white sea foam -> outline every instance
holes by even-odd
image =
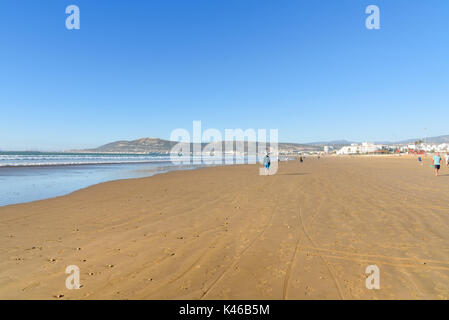
[[[149,163],[153,162],[156,163],[169,162],[170,158],[165,155],[158,156],[150,155],[113,155],[97,154],[99,155],[91,154],[40,154],[18,153],[17,154],[11,153],[0,153],[0,167],[34,166],[83,165],[108,164],[133,163]]]

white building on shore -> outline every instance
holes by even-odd
[[[406,152],[409,150],[424,151],[427,153],[441,152],[444,153],[449,152],[449,143],[434,144],[430,144],[423,143],[419,144],[411,144],[407,146],[404,146],[400,147],[400,150]]]
[[[423,144],[417,145],[413,144],[405,145],[378,145],[370,143],[365,143],[359,144],[352,144],[349,146],[345,146],[337,151],[337,155],[361,154],[372,153],[382,149],[389,150],[393,152],[396,150],[406,153],[412,150],[418,151],[422,150],[427,153],[433,153],[438,152],[443,153],[449,153],[449,143],[435,144]]]
[[[331,149],[333,149],[333,147],[331,146],[324,146],[323,149],[324,153],[330,153]]]
[[[440,144],[422,144],[420,147],[420,149],[425,151],[428,152],[449,152],[449,143],[444,143]]]
[[[362,154],[375,152],[382,149],[382,145],[376,145],[371,143],[365,142],[361,144],[352,144],[349,146],[345,146],[341,148],[341,149],[337,151],[337,155],[359,154]]]

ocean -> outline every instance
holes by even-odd
[[[77,190],[99,183],[113,180],[146,177],[161,173],[177,170],[193,169],[204,166],[203,164],[180,164],[173,163],[168,155],[154,154],[97,154],[75,153],[51,153],[29,152],[0,152],[0,206],[22,203],[65,195]]]

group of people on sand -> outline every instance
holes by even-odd
[[[432,165],[435,169],[435,176],[439,176],[439,171],[441,167],[441,163],[442,159],[439,152],[437,152],[437,154],[433,156],[433,165]],[[271,162],[270,158],[268,153],[267,153],[264,159],[264,166],[267,173],[269,172],[269,169]],[[449,167],[449,153],[446,153],[445,158],[446,166]],[[421,156],[418,157],[418,161],[422,166],[423,164],[423,160]],[[304,162],[303,161],[303,157],[301,155],[299,158],[300,163]]]
[[[270,153],[267,153],[263,161],[266,175],[267,174],[269,174],[269,169],[271,164],[271,160],[269,154]],[[302,163],[303,162],[305,157],[301,156],[299,158],[300,163]],[[278,162],[280,162],[280,160],[278,157]]]
[[[433,156],[433,165],[430,165],[434,167],[435,171],[435,176],[437,176],[439,175],[439,171],[441,167],[441,165],[442,157],[441,157],[439,152],[437,152],[436,155]],[[445,158],[446,166],[449,167],[449,153],[446,153]],[[423,165],[423,161],[421,156],[418,157],[418,162],[422,165]]]

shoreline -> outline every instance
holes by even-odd
[[[96,162],[86,163],[63,163],[59,164],[57,163],[41,164],[21,165],[23,164],[15,165],[0,165],[0,169],[3,168],[42,168],[65,167],[88,166],[88,165],[95,166],[108,165],[131,164],[138,164],[161,163],[171,163],[171,161],[169,160],[165,160],[157,161],[151,160],[153,161],[141,161],[119,162],[106,162],[100,163]]]
[[[135,172],[148,173],[152,173],[148,175],[134,177],[120,178],[113,178],[109,180],[93,183],[88,185],[60,195],[47,197],[40,199],[2,205],[0,203],[0,208],[1,208],[13,205],[18,205],[23,204],[32,203],[36,201],[43,201],[61,197],[72,194],[73,193],[99,184],[116,181],[137,179],[154,177],[153,176],[167,173],[175,171],[194,170],[219,165],[176,165],[164,166],[157,168],[162,170],[153,172],[148,169],[143,169],[135,170]],[[0,173],[4,167],[5,170],[24,169],[30,168],[31,170],[36,169],[48,169],[48,167],[59,169],[64,169],[68,167],[75,169],[79,165],[68,165],[70,166],[62,165],[54,165],[49,166],[28,166],[0,167]],[[120,165],[134,165],[145,164],[147,163],[117,163]],[[97,166],[110,165],[109,164],[96,164],[92,165],[93,167]],[[92,164],[83,164],[82,167],[84,168]]]

